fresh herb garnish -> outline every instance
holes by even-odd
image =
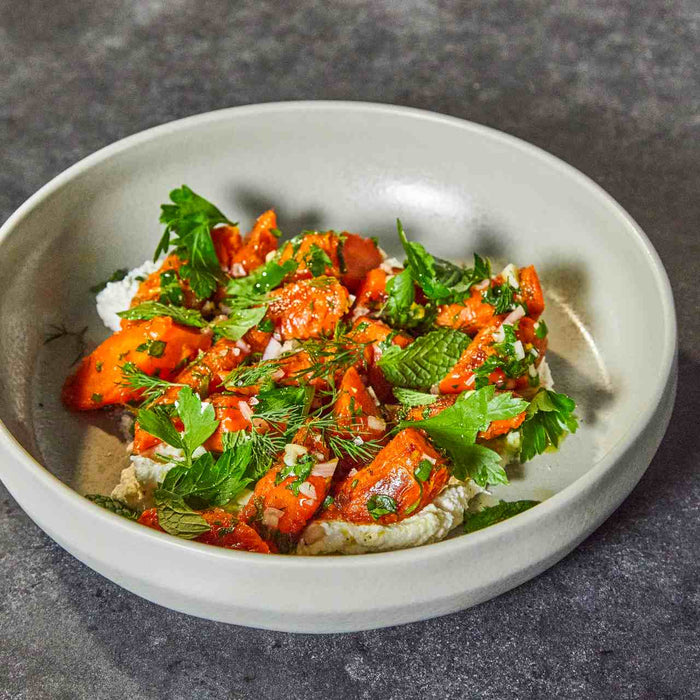
[[[574,415],[575,403],[571,398],[564,394],[544,389],[540,389],[531,402],[527,411],[527,417],[521,428],[520,462],[524,462],[543,452],[550,447],[557,448],[566,433],[575,433],[578,428],[578,421]]]
[[[144,390],[140,397],[145,403],[149,403],[159,397],[172,386],[182,386],[182,385],[164,380],[158,377],[149,375],[142,371],[133,362],[126,362],[121,368],[123,380],[120,384],[136,389],[142,389]]]
[[[204,299],[210,296],[216,289],[218,283],[222,278],[222,273],[211,235],[211,229],[218,224],[234,224],[212,204],[185,185],[170,192],[171,204],[162,204],[160,220],[166,227],[154,255],[156,261],[161,253],[166,253],[171,246],[175,244],[178,256],[188,261],[180,268],[180,275],[188,281],[197,298]]]
[[[136,347],[136,352],[145,352],[150,356],[158,358],[162,357],[168,344],[164,341],[150,339]]]
[[[308,478],[316,463],[313,457],[309,454],[305,454],[297,459],[293,464],[285,464],[275,477],[275,483],[278,485],[291,476],[295,478],[285,487],[293,492],[295,496],[299,496],[299,490],[301,486]]]
[[[429,460],[424,459],[419,462],[418,466],[414,469],[414,476],[418,482],[423,483],[427,481],[430,477],[433,465]]]
[[[157,511],[158,523],[166,533],[186,539],[193,539],[212,529],[202,515],[187,505],[182,497],[161,489],[157,489],[154,494]]]
[[[503,521],[521,513],[540,503],[539,501],[529,500],[522,500],[510,502],[501,501],[496,505],[488,507],[474,513],[466,513],[464,523],[464,533],[471,533]]]
[[[447,452],[452,462],[451,470],[456,479],[465,480],[469,477],[482,487],[488,484],[507,483],[507,476],[501,464],[501,458],[496,452],[475,443],[478,432],[487,429],[492,421],[514,418],[528,408],[527,402],[506,392],[495,395],[495,387],[488,386],[478,390],[461,394],[454,404],[432,417],[417,421],[402,421],[398,428],[417,427],[426,431],[436,445]]]
[[[160,274],[160,294],[159,301],[163,304],[175,306],[182,306],[184,302],[184,294],[177,273],[173,270],[167,270]]]
[[[245,474],[252,455],[252,441],[241,441],[232,449],[227,449],[215,460],[211,452],[207,452],[198,457],[189,468],[183,465],[175,466],[168,471],[160,488],[183,498],[190,507],[202,508],[226,505],[243,491],[253,481]]]
[[[427,315],[427,311],[425,307],[415,302],[415,288],[410,269],[406,269],[389,279],[386,285],[387,301],[381,311],[381,316],[392,326],[405,329],[414,328],[425,322]]]
[[[214,432],[219,424],[212,405],[203,403],[190,387],[186,386],[180,390],[175,406],[177,414],[184,426],[184,431],[181,435],[174,426],[166,409],[162,406],[155,406],[150,409],[140,409],[137,414],[137,421],[142,429],[170,445],[183,450],[184,464],[188,467],[192,466],[192,454],[196,448],[203,444]]]
[[[244,309],[233,309],[226,320],[213,324],[214,333],[233,341],[239,341],[249,330],[257,325],[262,319],[266,312],[266,308],[263,306]]]
[[[230,279],[227,284],[227,303],[236,308],[245,308],[264,305],[269,301],[267,294],[281,284],[287,276],[295,271],[298,266],[296,260],[290,259],[281,264],[271,260],[244,277]]]
[[[109,497],[97,494],[90,494],[85,496],[89,500],[103,508],[128,519],[133,520],[138,520],[138,513],[122,502]]]
[[[158,317],[164,316],[171,317],[178,324],[203,328],[209,324],[202,317],[200,312],[194,309],[187,309],[182,307],[168,306],[159,302],[151,301],[147,301],[127,310],[118,313],[119,317],[129,320],[148,320]]]
[[[498,315],[506,313],[515,309],[518,304],[515,300],[515,294],[517,290],[511,286],[507,279],[502,284],[489,286],[486,290],[482,292],[482,300],[486,303],[494,307],[494,313]]]
[[[327,268],[333,269],[333,263],[326,251],[316,244],[312,244],[309,249],[309,251],[304,257],[304,261],[307,267],[310,271],[314,278],[325,275]]]
[[[430,405],[434,403],[438,398],[438,396],[433,394],[421,392],[410,389],[400,387],[396,387],[393,391],[395,397],[402,405],[410,407]]]
[[[89,288],[93,294],[97,294],[106,288],[107,284],[109,283],[122,281],[127,276],[129,272],[129,268],[122,268],[114,271],[110,277],[106,280]]]
[[[427,389],[444,378],[457,361],[470,342],[470,337],[460,331],[449,329],[439,329],[419,337],[410,345],[404,349],[394,346],[382,355],[377,364],[392,385],[417,389]]]
[[[370,515],[375,521],[384,515],[396,513],[398,509],[398,505],[395,499],[389,495],[381,494],[375,494],[367,500],[367,509]]]

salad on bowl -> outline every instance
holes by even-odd
[[[214,205],[184,186],[170,193],[171,203],[162,205],[163,234],[153,259],[135,270],[120,270],[97,292],[97,312],[113,334],[90,354],[64,383],[63,403],[72,411],[118,410],[130,428],[130,463],[109,495],[88,495],[95,503],[142,524],[177,536],[231,549],[296,555],[353,554],[401,549],[438,541],[457,531],[473,531],[536,506],[536,501],[513,501],[477,510],[475,498],[492,484],[507,484],[507,464],[527,461],[558,446],[565,435],[578,429],[573,399],[555,391],[546,361],[547,339],[543,293],[535,268],[509,265],[495,275],[488,260],[476,255],[470,267],[436,258],[407,236],[399,220],[396,225],[406,260],[389,259],[373,239],[350,233],[305,231],[284,242],[273,209],[262,214],[246,236]]]

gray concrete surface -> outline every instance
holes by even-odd
[[[400,628],[342,636],[308,637],[243,629],[186,617],[152,605],[122,590],[78,563],[39,531],[0,486],[0,698],[477,698],[700,698],[699,604],[700,490],[697,414],[700,403],[700,236],[700,93],[698,65],[699,6],[695,0],[567,0],[563,2],[488,0],[374,0],[227,3],[222,0],[25,0],[0,2],[0,219],[4,220],[27,197],[61,170],[103,145],[152,125],[219,107],[286,99],[360,99],[416,106],[475,120],[527,139],[572,163],[607,188],[647,231],[669,271],[676,297],[680,332],[680,386],[672,425],[647,475],[618,511],[570,556],[539,578],[493,601],[462,613]]]

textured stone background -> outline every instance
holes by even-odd
[[[25,0],[0,4],[1,220],[56,173],[103,145],[150,126],[219,107],[287,99],[357,99],[417,106],[482,122],[534,142],[575,165],[607,188],[648,232],[669,271],[677,301],[680,333],[680,381],[678,402],[669,432],[646,476],[620,509],[570,556],[539,578],[497,599],[460,614],[400,628],[342,636],[308,637],[243,629],[186,617],[152,605],[116,587],[71,558],[34,526],[0,485],[0,698],[465,698],[700,698],[699,612],[700,492],[697,407],[700,403],[699,243],[700,127],[698,53],[699,7],[696,0],[439,1],[420,0],[240,2],[213,0]]]

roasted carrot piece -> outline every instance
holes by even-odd
[[[329,452],[321,437],[306,428],[302,428],[293,439],[293,444],[305,447],[318,464],[324,464],[323,474],[311,473],[302,484],[295,485],[296,477],[290,476],[283,478],[279,476],[285,466],[283,459],[257,482],[253,495],[241,512],[239,521],[248,523],[257,530],[267,542],[284,551],[289,549],[324,501],[329,491],[334,465],[333,461],[328,462]]]
[[[404,333],[394,333],[390,326],[380,321],[367,317],[360,317],[356,321],[349,335],[359,342],[370,343],[365,350],[365,361],[367,368],[368,382],[381,402],[390,402],[393,397],[392,388],[377,363],[382,354],[380,343],[392,335],[391,342],[399,347],[404,348],[412,342],[412,338]]]
[[[520,293],[515,297],[525,302],[527,309],[527,315],[533,319],[537,320],[545,308],[544,296],[538,276],[534,266],[528,266],[519,270]]]
[[[135,307],[142,303],[150,301],[160,301],[163,290],[164,275],[174,276],[177,283],[183,293],[183,305],[189,308],[195,308],[198,304],[195,294],[191,290],[188,282],[180,277],[179,270],[185,262],[174,253],[165,258],[160,268],[147,276],[139,286],[137,292],[131,301],[130,307]],[[122,329],[135,324],[139,321],[130,321],[123,319],[121,323]]]
[[[239,230],[237,226],[225,225],[215,227],[211,231],[211,235],[217,257],[222,268],[226,271],[230,273],[236,254],[242,249],[243,244]]]
[[[210,403],[214,406],[215,416],[219,423],[217,428],[204,444],[206,450],[218,452],[223,452],[223,435],[227,433],[250,429],[252,423],[244,414],[241,407],[241,403],[245,404],[243,408],[249,407],[250,396],[231,394],[218,394],[210,397]]]
[[[201,350],[207,350],[211,343],[211,334],[202,332],[198,329],[178,325],[169,317],[157,317],[149,321],[144,321],[119,331],[107,339],[92,353],[82,361],[77,371],[67,379],[63,389],[62,397],[66,406],[75,410],[90,410],[113,404],[123,404],[139,398],[143,392],[123,385],[122,366],[129,361],[148,375],[157,375],[169,381],[177,371]]]
[[[322,273],[324,275],[339,278],[341,274],[341,265],[339,255],[339,249],[341,245],[341,238],[334,232],[330,231],[323,233],[318,232],[305,234],[296,247],[292,242],[286,243],[281,252],[279,261],[280,265],[293,258],[297,264],[296,270],[287,278],[291,281],[296,281],[304,279],[309,279],[315,276],[311,268],[317,248],[329,258],[330,264],[326,263]],[[317,264],[321,265],[320,260]]]
[[[268,309],[268,316],[274,323],[284,339],[308,339],[331,335],[341,319],[349,309],[349,296],[347,290],[334,278],[326,276],[287,284],[271,293],[272,300]]]
[[[357,523],[370,523],[391,524],[418,512],[433,500],[446,484],[450,477],[446,459],[437,452],[421,432],[412,428],[406,428],[398,433],[377,455],[370,465],[346,477],[337,493],[334,503],[320,517],[324,519],[339,519]],[[390,497],[394,507],[394,512],[373,518],[370,510],[377,497]],[[415,472],[425,460],[430,466],[430,471],[424,482],[417,479]]]
[[[388,275],[387,272],[380,268],[376,268],[369,271],[360,285],[357,292],[357,297],[354,306],[356,310],[377,311],[386,303],[388,298],[386,287]]]
[[[220,508],[214,508],[200,513],[210,526],[210,530],[197,537],[194,541],[235,550],[263,553],[270,553],[270,548],[260,537],[256,531],[244,523],[237,522],[236,516]],[[156,530],[163,532],[158,522],[157,508],[152,508],[144,511],[138,519],[139,523]]]
[[[502,324],[504,317],[496,317],[493,322],[479,331],[450,372],[439,384],[439,392],[446,394],[457,393],[474,388],[474,370],[483,364],[489,356],[495,354],[494,343],[494,335]],[[538,356],[534,364],[537,368],[543,359],[547,344],[547,338],[538,339],[535,330],[535,323],[530,317],[523,317],[517,322],[516,337],[521,341],[526,352],[534,347],[538,351]],[[507,378],[501,369],[497,369],[489,377],[489,383],[495,384],[503,389],[518,389],[528,386],[527,375],[516,379]]]
[[[385,431],[385,426],[379,408],[367,389],[355,367],[349,367],[341,380],[336,401],[333,408],[333,413],[342,434],[347,435],[358,435],[370,440],[381,437]]]
[[[203,398],[220,390],[223,378],[243,361],[250,352],[245,349],[245,345],[225,338],[220,338],[199,359],[182,370],[176,377],[174,381],[178,384],[183,384],[189,386]],[[171,403],[175,401],[182,387],[175,386],[168,389],[160,403]]]
[[[212,347],[197,360],[189,365],[176,376],[174,380],[178,385],[189,385],[202,399],[219,390],[226,375],[243,361],[249,353],[245,349],[245,345],[223,338],[217,341]],[[141,429],[137,420],[134,427],[134,438],[132,451],[136,454],[140,454],[160,443],[159,439]],[[172,386],[157,400],[157,404],[171,404],[175,402],[182,386]],[[179,430],[182,427],[176,424]]]
[[[344,264],[340,282],[353,293],[357,292],[368,273],[382,263],[382,256],[375,241],[352,233],[344,233],[341,253]]]
[[[368,390],[356,368],[351,366],[345,372],[338,388],[338,393],[333,409],[333,415],[338,426],[335,432],[340,436],[350,439],[360,438],[363,442],[380,440],[384,437],[386,430],[386,424],[381,416],[381,412],[377,404]],[[364,466],[364,462],[353,458],[348,455],[344,455],[339,460],[333,479],[334,486],[339,484],[352,469],[358,469]]]
[[[275,211],[270,209],[259,216],[252,230],[245,238],[242,246],[233,256],[231,264],[231,271],[234,276],[243,276],[263,264],[268,253],[277,249],[278,241],[272,230],[277,228],[277,221]]]
[[[438,308],[438,314],[436,320],[437,325],[463,331],[472,336],[492,321],[495,315],[493,306],[484,302],[482,298],[482,290],[472,289],[470,297],[463,302],[443,305]]]

